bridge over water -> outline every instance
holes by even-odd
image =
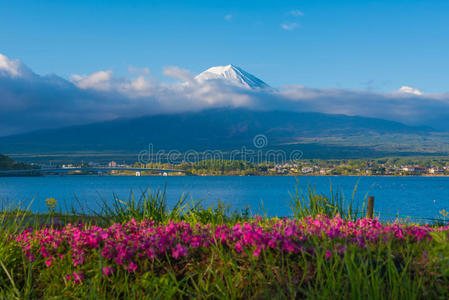
[[[0,176],[5,175],[12,175],[43,174],[53,174],[51,173],[64,174],[78,171],[85,172],[91,172],[104,173],[114,171],[127,171],[136,172],[137,177],[142,172],[146,171],[164,173],[186,173],[182,170],[168,169],[160,169],[138,168],[132,168],[112,167],[104,168],[52,168],[40,169],[20,170],[16,170],[0,171]]]

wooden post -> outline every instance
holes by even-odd
[[[368,218],[372,219],[374,214],[374,198],[373,196],[369,196],[368,199],[367,207],[366,218]]]

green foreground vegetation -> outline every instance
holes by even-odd
[[[316,193],[311,187],[303,191],[298,189],[290,198],[291,218],[270,218],[251,214],[250,210],[234,211],[220,202],[215,207],[205,208],[200,201],[193,201],[182,195],[176,204],[169,207],[164,190],[148,191],[140,197],[124,200],[116,198],[113,202],[104,202],[100,212],[62,214],[56,213],[58,206],[56,199],[47,199],[48,214],[38,215],[18,207],[3,208],[1,216],[0,247],[0,299],[182,299],[383,299],[447,299],[449,295],[449,243],[448,228],[444,226],[447,213],[443,211],[441,223],[430,225],[395,222],[391,223],[364,218],[364,199],[346,198],[339,193],[325,195]]]

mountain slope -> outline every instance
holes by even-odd
[[[267,147],[281,147],[298,143],[311,142],[343,141],[348,145],[362,139],[367,147],[372,139],[372,145],[380,143],[386,137],[391,137],[394,143],[400,142],[398,137],[426,138],[432,134],[432,129],[412,127],[399,123],[385,120],[341,115],[330,115],[318,113],[274,111],[266,112],[243,109],[220,109],[191,113],[149,116],[135,119],[123,119],[87,125],[40,131],[0,138],[0,153],[50,153],[61,152],[72,153],[76,151],[117,151],[134,152],[147,149],[150,142],[157,149],[186,151],[190,149],[199,150],[212,149],[224,150],[239,149],[243,146],[251,147],[254,136],[261,134],[266,135],[268,142]]]
[[[264,82],[255,76],[234,65],[228,65],[226,66],[220,66],[212,67],[201,73],[194,78],[199,82],[202,82],[210,80],[220,80],[225,83],[252,89],[262,89],[269,88],[269,85]]]

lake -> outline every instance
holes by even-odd
[[[443,177],[369,177],[343,176],[339,177],[317,176],[301,176],[297,177],[283,176],[254,176],[238,177],[216,176],[170,176],[166,177],[158,176],[144,176],[140,177],[126,176],[47,176],[43,177],[0,177],[0,200],[12,202],[21,201],[29,203],[32,199],[32,210],[38,212],[46,212],[45,199],[51,197],[55,198],[61,206],[68,207],[73,204],[76,208],[80,203],[96,211],[102,198],[109,202],[115,193],[122,199],[128,199],[131,190],[138,194],[149,187],[153,189],[162,188],[167,184],[167,195],[169,203],[173,204],[184,192],[194,199],[203,199],[205,206],[215,205],[218,198],[223,202],[231,205],[233,209],[240,209],[250,206],[252,213],[262,213],[261,202],[269,216],[285,216],[291,214],[287,203],[290,198],[289,192],[294,192],[297,179],[305,190],[308,184],[314,185],[317,191],[328,194],[331,181],[334,190],[340,189],[349,200],[355,185],[359,182],[357,193],[358,199],[362,199],[367,193],[371,196],[375,196],[375,210],[382,212],[381,217],[391,214],[397,214],[415,217],[426,217],[430,218],[439,217],[439,210],[444,209],[449,210],[449,178]]]

